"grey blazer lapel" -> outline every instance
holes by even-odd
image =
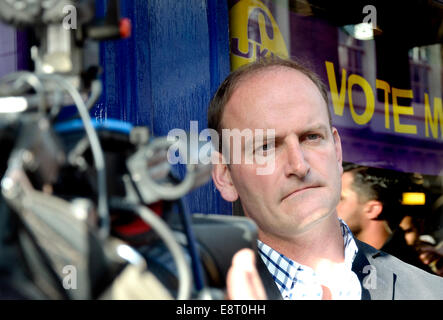
[[[384,266],[383,260],[386,259],[386,254],[356,239],[355,239],[358,249],[357,257],[354,260],[352,269],[356,274],[360,281],[362,288],[362,300],[393,300],[395,297],[395,290],[396,274]]]

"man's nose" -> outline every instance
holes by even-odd
[[[310,166],[305,157],[304,152],[298,139],[290,139],[287,143],[286,153],[287,155],[287,162],[285,166],[285,172],[286,176],[296,175],[299,178],[304,178],[308,173],[310,169]]]

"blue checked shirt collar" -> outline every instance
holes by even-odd
[[[344,250],[345,260],[342,266],[333,273],[322,275],[316,274],[312,268],[300,264],[281,254],[264,243],[258,240],[258,250],[261,257],[266,265],[274,280],[284,299],[291,300],[307,299],[312,300],[321,299],[323,291],[321,285],[325,285],[330,289],[333,299],[356,300],[361,300],[361,285],[356,275],[352,270],[352,264],[358,251],[357,246],[351,231],[343,221],[339,218],[344,242]]]

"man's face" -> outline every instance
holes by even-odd
[[[416,243],[419,239],[419,232],[418,227],[414,225],[413,220],[411,216],[405,216],[402,220],[399,225],[402,230],[403,228],[403,230],[405,234],[405,239],[408,245],[412,246],[416,244]]]
[[[330,127],[328,117],[326,104],[314,83],[306,76],[295,70],[282,67],[274,67],[244,79],[238,86],[225,108],[222,122],[224,128],[244,130],[242,129],[275,129],[274,146],[266,150],[266,154],[274,156],[275,164],[271,173],[266,175],[257,175],[258,164],[232,164],[227,172],[233,184],[231,192],[240,197],[246,215],[256,221],[261,233],[288,238],[308,230],[318,221],[336,212],[335,208],[339,199],[341,184],[341,146],[338,132]]]
[[[352,189],[352,184],[354,180],[353,174],[349,172],[345,172],[342,177],[342,190],[341,194],[340,201],[337,207],[337,212],[339,217],[344,220],[354,234],[357,235],[362,229],[365,221],[364,210],[364,204],[359,199],[359,194]]]

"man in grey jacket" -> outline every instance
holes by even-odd
[[[317,76],[308,69],[292,61],[274,59],[260,61],[234,71],[221,85],[211,101],[208,113],[208,127],[218,131],[221,138],[212,174],[214,183],[224,199],[231,202],[240,199],[244,213],[258,225],[258,248],[257,267],[268,298],[293,300],[304,299],[443,299],[443,279],[422,271],[356,240],[345,223],[338,218],[336,208],[340,196],[342,168],[342,154],[340,138],[337,129],[332,126],[328,105],[327,91]],[[231,144],[232,138],[238,142]]]

